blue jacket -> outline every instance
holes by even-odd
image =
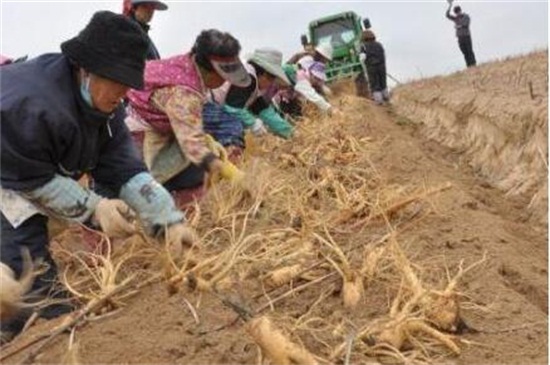
[[[127,181],[136,175],[147,170],[136,149],[124,121],[124,111],[121,105],[110,116],[97,111],[87,106],[80,95],[79,87],[75,75],[76,70],[63,54],[47,54],[26,62],[0,67],[0,105],[1,157],[0,184],[3,188],[21,191],[33,190],[52,180],[56,174],[77,179],[81,177],[83,173],[90,172],[94,180],[118,192]]]

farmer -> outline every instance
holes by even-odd
[[[242,127],[250,128],[255,135],[261,135],[268,131],[282,138],[290,138],[294,128],[277,113],[271,104],[271,100],[281,85],[291,85],[281,65],[282,61],[282,52],[268,48],[255,49],[245,65],[252,80],[251,84],[245,88],[232,85],[227,82],[220,88],[213,91],[213,101],[205,106],[204,115],[205,130],[216,138],[223,145],[244,148],[244,136]],[[231,128],[233,124],[232,117],[241,125],[241,130],[237,127]]]
[[[301,59],[297,65],[292,65],[286,64],[283,67],[288,78],[291,82],[292,86],[280,90],[274,99],[276,104],[283,113],[287,114],[291,117],[298,117],[302,115],[301,106],[304,101],[313,103],[321,112],[331,115],[340,112],[334,107],[321,95],[320,90],[322,90],[326,80],[325,67],[323,63],[315,61],[310,57],[305,56]]]
[[[46,263],[46,269],[35,278],[31,291],[43,298],[53,291],[57,273],[56,266],[48,250],[48,218],[54,217],[73,222],[85,223],[102,230],[110,237],[125,237],[133,233],[133,228],[121,214],[130,207],[136,212],[147,233],[156,237],[167,237],[167,243],[173,247],[194,242],[194,232],[186,226],[183,213],[177,209],[169,193],[154,180],[139,157],[122,117],[124,111],[120,101],[129,88],[141,88],[148,44],[146,36],[140,28],[123,16],[105,10],[94,14],[89,23],[77,36],[61,44],[62,53],[45,54],[32,60],[2,67],[0,86],[0,110],[2,118],[1,139],[1,169],[0,174],[1,216],[0,267],[1,330],[2,335],[19,333],[29,313],[6,319],[4,309],[18,303],[8,302],[5,291],[23,273],[23,251],[28,251],[33,261]],[[87,171],[95,180],[119,192],[120,200],[108,200],[83,187],[76,181]],[[39,314],[45,318],[53,318],[72,310],[71,305],[57,304],[48,307]]]
[[[476,65],[476,61],[475,56],[473,49],[471,35],[469,27],[470,27],[470,19],[469,15],[463,12],[460,6],[454,6],[453,11],[455,15],[451,15],[452,0],[449,1],[449,6],[446,12],[446,17],[455,23],[456,34],[458,41],[459,47],[464,56],[467,67],[471,67]]]
[[[333,60],[333,48],[330,43],[323,43],[314,47],[310,47],[302,52],[300,52],[292,56],[287,62],[287,64],[295,64],[305,56],[309,56],[313,57],[314,61],[321,62],[325,64]]]
[[[378,104],[382,104],[386,101],[389,101],[389,95],[387,85],[385,52],[381,43],[377,41],[374,33],[370,30],[365,30],[362,35],[363,41],[361,48],[361,57],[364,61],[368,76],[370,90],[374,100]]]
[[[164,3],[158,0],[124,0],[123,7],[123,14],[131,19],[135,22],[148,34],[150,27],[149,23],[150,23],[153,17],[155,10],[162,11],[167,10],[168,6]],[[155,60],[161,58],[157,49],[150,37],[147,35],[149,46],[147,53],[147,60]]]
[[[217,175],[232,181],[239,179],[243,175],[232,164],[222,161],[214,152],[203,129],[202,112],[208,90],[218,88],[225,82],[241,87],[247,87],[250,83],[250,78],[239,58],[240,44],[232,35],[213,29],[201,31],[189,53],[162,60],[147,62],[145,73],[145,86],[143,90],[131,90],[128,94],[129,104],[127,110],[128,115],[126,122],[141,150],[145,162],[153,174],[167,189],[175,194],[179,206],[202,194],[206,172]]]

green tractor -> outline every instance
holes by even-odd
[[[363,29],[369,29],[371,26],[368,18],[363,19],[354,12],[348,11],[314,20],[309,23],[308,32],[308,36],[302,34],[301,41],[305,49],[307,44],[314,46],[325,43],[330,43],[333,49],[333,59],[327,65],[326,72],[328,83],[344,79],[354,79],[358,95],[364,96],[368,96],[368,83],[364,66],[359,57]]]

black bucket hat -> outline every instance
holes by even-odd
[[[100,11],[95,13],[86,27],[75,37],[61,44],[62,52],[87,71],[109,79],[135,89],[142,89],[144,84],[143,78],[146,56],[149,45],[147,37],[140,27],[125,16],[108,11]]]

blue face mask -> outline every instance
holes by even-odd
[[[81,80],[80,88],[80,92],[82,97],[87,104],[91,107],[93,107],[93,103],[89,85],[90,85],[90,78],[89,76]]]

